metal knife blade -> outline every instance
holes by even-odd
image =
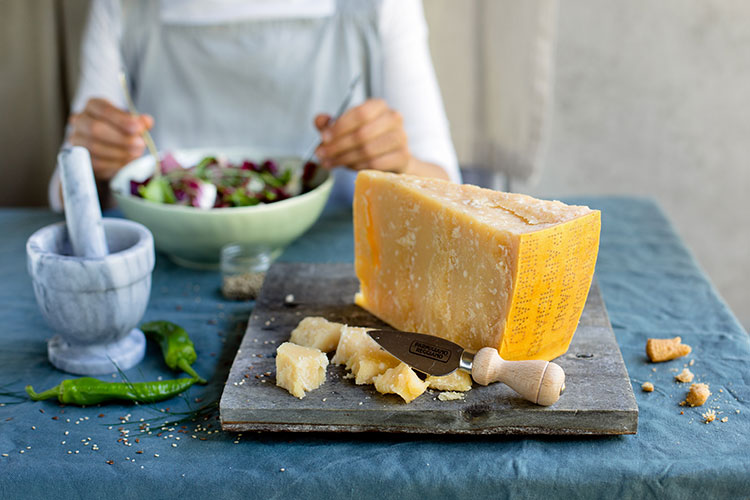
[[[460,367],[471,371],[471,360],[473,356],[468,353],[459,345],[441,338],[429,335],[391,330],[371,330],[367,332],[378,344],[395,357],[415,369],[428,375],[439,376],[448,375]]]

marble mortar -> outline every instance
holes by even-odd
[[[48,353],[51,363],[59,369],[76,374],[101,374],[116,371],[116,366],[124,370],[140,362],[145,352],[145,337],[136,327],[144,315],[150,295],[151,275],[155,262],[153,236],[149,230],[140,224],[123,219],[103,218],[102,222],[109,254],[98,257],[74,257],[65,221],[51,225],[34,232],[27,242],[27,265],[39,307],[49,326],[59,334],[48,342]]]

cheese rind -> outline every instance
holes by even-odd
[[[397,329],[436,335],[453,341],[472,351],[488,346],[497,348],[504,359],[553,359],[567,350],[582,312],[594,272],[599,242],[600,212],[583,207],[569,206],[560,202],[537,200],[526,195],[504,193],[433,179],[364,170],[357,175],[354,203],[355,268],[362,289],[354,301]]]
[[[298,345],[288,342],[284,342],[277,347],[276,364],[276,385],[289,391],[293,395],[301,399],[305,396],[305,393],[318,388],[324,383],[326,376],[326,368],[329,364],[326,354],[317,349]]]
[[[324,318],[320,317],[305,317],[291,333],[290,342],[300,345],[315,348],[325,352],[330,352],[336,349],[341,334],[341,330],[344,325],[334,322],[330,322]]]

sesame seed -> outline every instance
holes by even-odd
[[[159,457],[159,454],[154,454],[154,457]]]
[[[177,444],[176,443],[172,443],[171,447],[172,446],[173,447],[177,447]]]

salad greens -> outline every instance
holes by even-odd
[[[249,206],[280,201],[308,191],[313,187],[311,183],[318,168],[317,164],[310,162],[304,166],[301,173],[295,174],[292,168],[281,168],[277,162],[271,159],[258,163],[248,160],[234,164],[220,157],[212,156],[203,157],[195,166],[184,167],[170,154],[166,154],[161,161],[161,176],[150,177],[142,181],[130,180],[130,191],[132,195],[157,203],[184,205],[205,209]]]

